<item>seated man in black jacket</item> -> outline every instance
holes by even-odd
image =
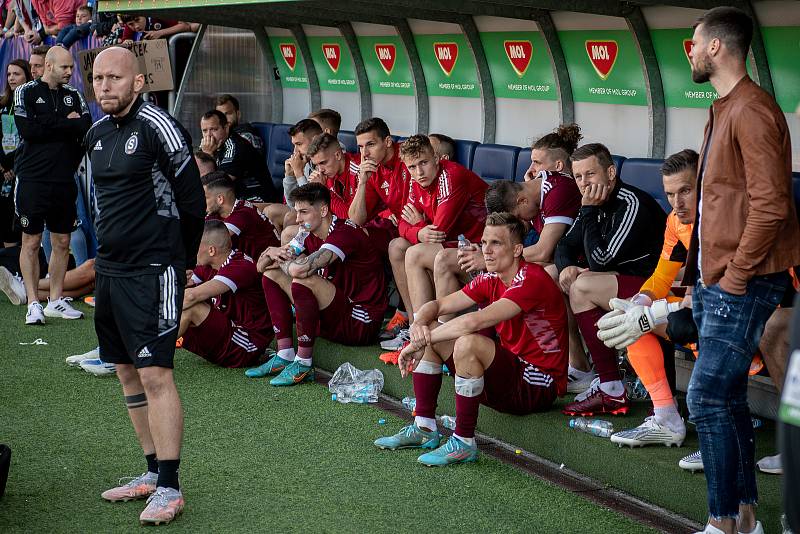
[[[604,145],[595,143],[581,146],[571,156],[574,177],[582,195],[582,205],[575,223],[560,241],[555,252],[555,262],[559,272],[559,284],[563,292],[569,296],[570,305],[581,333],[589,350],[599,377],[586,392],[578,395],[563,411],[567,414],[591,415],[600,413],[623,414],[628,411],[629,404],[618,368],[616,351],[605,346],[597,337],[597,321],[609,310],[608,303],[612,297],[628,298],[636,294],[643,283],[655,269],[663,243],[666,215],[656,201],[648,194],[619,180],[609,151]]]
[[[216,158],[217,170],[223,171],[232,177],[236,185],[237,198],[258,202],[270,202],[278,200],[278,196],[276,192],[266,164],[266,159],[246,140],[238,134],[232,131],[225,114],[215,109],[207,112],[203,115],[200,122],[202,135],[200,149]]]

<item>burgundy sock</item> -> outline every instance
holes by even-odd
[[[305,285],[292,282],[291,287],[292,295],[294,300],[297,328],[298,350],[298,356],[302,358],[310,358],[313,349],[314,343],[319,331],[320,311],[318,302],[313,292]]]
[[[437,403],[438,396],[442,383],[442,373],[428,374],[413,372],[412,379],[416,401],[415,411],[416,416],[434,419]]]
[[[264,291],[265,297],[278,342],[278,349],[292,347],[291,339],[292,333],[292,321],[291,302],[288,296],[277,283],[265,276],[262,276],[262,286]]]
[[[480,404],[481,394],[470,398],[456,393],[456,426],[454,433],[463,438],[474,438],[475,431],[477,423]]]
[[[620,375],[617,360],[617,354],[615,350],[607,347],[598,339],[597,335],[598,329],[596,325],[597,321],[607,312],[598,307],[587,311],[574,314],[580,332],[588,348],[597,373],[601,383],[620,380]]]

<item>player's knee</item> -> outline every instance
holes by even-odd
[[[408,248],[405,253],[405,263],[407,270],[409,267],[413,268],[422,264],[425,257],[425,248],[423,244],[416,244]]]
[[[281,243],[284,244],[289,242],[296,235],[298,230],[298,226],[293,221],[286,225],[281,233]]]
[[[403,264],[404,262],[405,256],[410,244],[405,238],[394,238],[389,244],[389,257],[391,262],[396,264],[398,263]]]
[[[585,302],[589,297],[592,291],[591,278],[578,276],[570,286],[569,291],[569,299],[572,304],[580,302]]]
[[[457,256],[453,253],[454,249],[443,249],[437,253],[434,259],[434,273],[436,277],[446,276],[458,270]]]
[[[477,354],[481,349],[481,345],[479,337],[473,334],[460,337],[456,340],[454,347],[453,357],[458,369],[459,364],[467,365],[478,360]]]
[[[157,398],[163,395],[174,382],[172,378],[171,369],[160,367],[150,367],[140,370],[140,379],[142,384],[149,399]]]
[[[116,367],[116,373],[120,382],[124,387],[133,386],[138,386],[140,382],[138,373],[137,372],[133,365],[117,364]]]
[[[293,278],[291,283],[301,285],[313,290],[318,284],[321,280],[321,278],[317,276],[310,276],[306,278]]]
[[[289,226],[296,225],[296,213],[293,209],[289,209],[283,216],[283,226],[285,227]]]

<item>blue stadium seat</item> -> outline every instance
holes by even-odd
[[[631,158],[625,160],[620,176],[623,182],[634,186],[648,193],[655,198],[665,211],[669,213],[671,209],[663,189],[663,184],[660,170],[663,160],[657,159],[647,159]]]
[[[259,134],[264,144],[265,152],[268,159],[270,152],[270,141],[271,133],[274,123],[262,122],[255,122],[251,124],[256,130]]]
[[[471,169],[473,162],[475,150],[481,144],[475,141],[465,140],[455,140],[456,145],[455,150],[455,160],[462,165]]]
[[[623,165],[626,160],[625,156],[612,155],[612,160],[617,170],[617,175],[619,175],[622,169]]]
[[[524,176],[530,166],[531,162],[531,156],[532,148],[523,148],[519,153],[517,159],[516,169],[515,176],[515,181],[520,182],[524,182]]]
[[[404,142],[409,137],[393,135],[391,136],[396,144],[398,144]]]
[[[283,190],[282,182],[284,175],[284,166],[285,160],[293,153],[293,146],[288,131],[292,125],[286,124],[274,124],[270,136],[268,159],[268,167],[274,183],[280,192]]]
[[[496,144],[480,144],[475,150],[474,158],[472,164],[472,169],[475,173],[486,181],[503,180],[513,180],[516,174],[517,157],[521,149],[515,146]]]
[[[356,139],[355,135],[353,131],[340,130],[338,134],[338,140],[345,150],[345,151],[353,154],[358,153],[358,148]]]

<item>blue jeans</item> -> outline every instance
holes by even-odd
[[[748,284],[745,295],[733,295],[722,290],[719,285],[705,286],[698,281],[693,294],[693,316],[699,332],[698,355],[689,384],[687,398],[691,421],[695,423],[698,434],[706,478],[709,515],[715,519],[737,517],[740,504],[756,504],[758,499],[755,476],[754,455],[754,436],[747,398],[748,374],[751,360],[757,349],[765,324],[780,302],[789,283],[789,276],[786,272],[754,277]]]
[[[86,23],[81,25],[77,25],[73,24],[66,26],[60,30],[57,36],[56,43],[61,44],[68,49],[76,42],[89,35],[91,23]]]

